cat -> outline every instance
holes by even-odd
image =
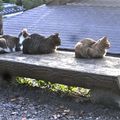
[[[18,51],[20,51],[19,42],[19,38],[14,36],[8,35],[1,35],[0,38],[0,54],[4,53],[8,53]]]
[[[102,58],[106,55],[107,51],[108,50],[105,50],[110,48],[110,43],[107,37],[105,36],[101,38],[97,41],[94,40],[90,38],[86,38],[82,40],[83,41],[77,43],[75,46],[75,57],[78,58]]]
[[[61,43],[61,40],[58,33],[53,34],[55,35],[50,35],[50,36],[46,38],[45,36],[40,35],[36,33],[30,35],[27,31],[27,29],[25,29],[23,30],[22,31],[20,35],[19,34],[20,44],[24,45],[23,46],[23,54],[46,54],[50,53],[55,52],[57,45],[58,47]]]
[[[46,54],[50,53],[55,52],[56,48],[56,46],[59,46],[60,45],[60,41],[61,41],[59,37],[58,38],[59,34],[55,33],[57,34],[52,35],[47,38],[45,38],[45,37],[38,34],[32,34],[27,38],[23,41],[23,53],[26,54]]]
[[[90,38],[86,38],[78,42],[75,46],[75,56],[76,58],[83,57],[84,58],[88,56],[87,52],[88,48],[92,46],[92,45],[96,43],[96,41]]]

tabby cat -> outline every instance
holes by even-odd
[[[5,53],[13,52],[18,51],[20,50],[19,43],[19,38],[14,36],[6,35],[1,35],[0,38],[0,54]]]
[[[26,54],[45,54],[54,52],[56,48],[56,46],[59,46],[60,44],[60,38],[58,36],[59,34],[52,35],[47,38],[45,38],[45,37],[38,34],[31,34],[30,36],[23,41],[23,53]]]
[[[23,46],[23,53],[26,54],[45,54],[55,52],[56,48],[57,45],[58,47],[61,43],[61,39],[60,41],[59,35],[60,34],[56,33],[53,35],[51,35],[48,37],[47,38],[41,35],[35,33],[30,35],[25,29],[24,31],[23,29],[22,34],[19,35],[20,41],[22,42],[20,42]]]
[[[110,43],[107,37],[103,37],[101,38],[97,41],[94,40],[90,38],[86,38],[79,42],[75,45],[75,57],[78,58],[101,58],[105,56],[107,51],[106,48],[107,50],[110,46]]]

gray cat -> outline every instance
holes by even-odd
[[[23,30],[21,35],[19,37],[21,42],[23,46],[23,53],[26,54],[46,54],[50,53],[55,52],[56,48],[57,45],[58,47],[61,43],[61,39],[60,41],[59,35],[60,34],[56,33],[53,35],[51,35],[48,37],[47,38],[41,35],[35,33],[30,35],[29,34],[26,30]]]
[[[14,36],[6,35],[1,35],[0,38],[0,54],[5,53],[15,52],[16,51],[20,51],[19,42],[19,38]]]

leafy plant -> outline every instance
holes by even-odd
[[[9,0],[10,3],[14,3],[15,5],[16,1],[17,0]]]
[[[0,1],[0,12],[3,8],[2,3],[4,2],[1,0]]]
[[[42,5],[40,4],[45,4],[46,0],[0,0],[1,1],[8,3],[12,3],[22,6],[22,4],[25,9],[29,9]]]
[[[3,2],[7,2],[6,3],[10,2],[10,0],[3,0]]]
[[[75,87],[67,86],[62,84],[58,84],[54,83],[53,85],[53,83],[41,80],[38,80],[27,78],[18,77],[17,79],[18,83],[28,85],[34,87],[39,87],[43,89],[48,89],[50,91],[59,93],[72,94],[78,94],[84,96],[88,96],[89,90],[90,89],[86,89],[79,87]]]
[[[44,0],[23,0],[23,5],[25,9],[30,9],[38,6],[42,4],[44,4]]]

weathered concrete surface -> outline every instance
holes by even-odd
[[[108,57],[106,57],[102,59],[76,59],[73,52],[69,52],[59,51],[57,52],[52,54],[44,55],[23,55],[21,52],[2,55],[0,55],[0,73],[5,73],[7,72],[14,76],[20,76],[33,78],[38,79],[47,80],[52,82],[66,84],[66,85],[79,86],[89,88],[104,88],[117,90],[119,89],[120,81],[120,58]]]

